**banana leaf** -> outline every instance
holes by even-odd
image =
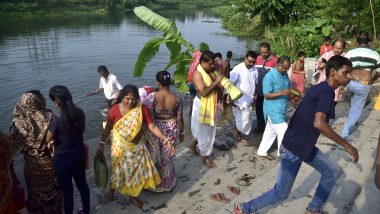
[[[145,44],[139,55],[135,64],[134,71],[133,70],[134,77],[139,77],[142,75],[147,63],[158,53],[159,49],[161,44],[166,42],[167,41],[163,38],[153,37]]]
[[[178,31],[176,25],[174,24],[176,23],[171,20],[161,16],[155,13],[151,10],[148,8],[144,6],[134,7],[134,13],[142,20],[152,27],[156,29],[166,33],[170,32],[175,33]]]

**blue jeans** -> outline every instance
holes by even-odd
[[[347,138],[352,132],[361,115],[367,98],[370,90],[370,86],[369,85],[365,85],[359,82],[355,81],[352,80],[347,86],[347,88],[351,96],[351,105],[348,116],[343,128],[342,135],[343,138]]]
[[[287,199],[290,193],[296,177],[303,161],[297,156],[292,153],[281,146],[280,149],[281,159],[279,171],[275,185],[272,189],[258,197],[242,204],[242,209],[244,213],[253,213],[260,209],[270,205],[272,205]],[[331,191],[338,176],[339,172],[338,166],[329,160],[327,156],[318,149],[313,159],[304,163],[306,163],[321,173],[321,178],[315,194],[312,200],[308,206],[308,210],[312,212],[321,212],[324,204],[329,196]]]

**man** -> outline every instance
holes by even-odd
[[[343,138],[347,138],[352,132],[361,115],[367,98],[370,90],[371,84],[374,81],[379,77],[380,67],[380,55],[374,50],[370,47],[369,42],[371,41],[367,33],[361,33],[357,38],[358,47],[347,52],[346,57],[351,60],[353,64],[352,79],[347,88],[351,95],[351,105],[348,116],[343,128],[342,135]]]
[[[204,51],[200,58],[200,63],[193,75],[192,81],[196,90],[196,97],[194,98],[192,111],[191,128],[192,134],[195,139],[188,148],[195,154],[197,153],[196,146],[198,146],[203,163],[209,168],[215,168],[216,166],[212,159],[209,156],[211,155],[215,138],[216,130],[217,97],[218,85],[221,82],[223,75],[220,74],[215,77],[212,73],[214,69],[214,53],[210,51]]]
[[[326,73],[325,68],[326,62],[333,56],[339,55],[340,56],[345,56],[346,52],[344,51],[345,49],[346,44],[345,40],[339,38],[334,41],[333,46],[333,50],[329,51],[325,53],[317,60],[316,64],[316,68],[320,73],[320,75],[317,83],[319,83],[325,81],[326,77]],[[335,99],[334,97],[335,104],[344,100],[344,94],[343,87],[338,87],[335,91]]]
[[[321,173],[320,181],[315,194],[305,213],[309,213],[318,214],[322,213],[322,208],[331,192],[338,175],[338,167],[323,153],[315,146],[320,133],[343,147],[347,153],[352,156],[353,160],[357,162],[359,157],[357,149],[351,145],[336,133],[328,124],[328,119],[335,117],[334,90],[339,86],[343,86],[349,83],[352,64],[348,59],[341,56],[334,56],[328,62],[326,66],[326,72],[327,80],[310,88],[300,103],[292,117],[282,143],[281,150],[281,160],[280,167],[275,186],[271,190],[248,202],[234,205],[234,214],[247,213],[253,213],[260,209],[287,199],[289,195],[294,182],[303,161]]]
[[[248,135],[250,134],[253,118],[252,104],[254,101],[255,89],[255,85],[258,81],[258,72],[255,66],[257,56],[256,52],[252,51],[248,51],[245,57],[243,62],[234,67],[230,74],[230,80],[243,94],[241,98],[235,101],[233,109],[232,109],[236,124],[233,130],[233,139],[246,143],[248,141],[242,138],[241,134]]]
[[[265,123],[263,111],[263,106],[264,98],[262,90],[262,82],[265,75],[271,69],[277,66],[277,57],[271,54],[270,49],[270,44],[266,42],[264,42],[259,45],[260,51],[260,57],[259,55],[257,59],[255,65],[258,70],[258,83],[256,87],[256,94],[257,94],[255,107],[256,109],[257,122],[257,126],[254,131],[257,133],[260,133],[264,131],[265,127]]]
[[[286,111],[288,104],[288,96],[290,92],[291,83],[287,73],[291,65],[291,61],[289,57],[285,56],[281,56],[278,61],[276,68],[273,69],[265,75],[263,82],[264,105],[263,106],[264,113],[264,117],[266,121],[266,125],[262,139],[259,147],[257,152],[258,156],[264,157],[270,160],[276,159],[272,155],[267,153],[277,136],[278,147],[277,155],[280,156],[279,152],[281,143],[284,135],[287,128],[286,117]]]
[[[119,82],[117,77],[114,75],[109,73],[108,68],[104,65],[100,65],[97,70],[101,77],[100,80],[99,88],[98,88],[93,92],[89,92],[84,95],[87,96],[91,96],[99,93],[103,91],[106,98],[109,109],[114,103],[115,105],[120,90],[123,88]]]

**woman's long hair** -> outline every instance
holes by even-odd
[[[52,101],[57,103],[61,110],[62,116],[66,118],[71,126],[72,131],[73,131],[78,134],[84,132],[85,124],[85,122],[82,114],[83,114],[81,109],[77,108],[74,103],[73,103],[71,94],[68,89],[64,86],[60,85],[56,85],[51,88],[49,92],[49,96]]]

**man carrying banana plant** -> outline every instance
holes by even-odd
[[[218,86],[224,76],[220,74],[216,75],[212,74],[214,62],[214,53],[210,51],[204,51],[201,56],[199,65],[193,75],[193,81],[196,91],[196,96],[193,102],[191,125],[191,129],[194,140],[189,147],[194,154],[197,154],[196,148],[197,145],[204,165],[209,168],[215,168],[216,166],[214,162],[210,157],[212,151],[215,138],[216,130],[217,98]]]

